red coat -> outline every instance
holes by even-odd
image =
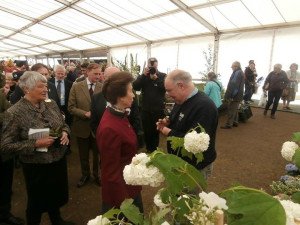
[[[127,198],[135,198],[141,191],[141,186],[126,185],[123,176],[123,170],[126,165],[130,164],[133,157],[137,152],[137,139],[134,131],[127,118],[122,116],[113,114],[109,109],[106,109],[102,117],[101,121],[97,130],[96,139],[100,155],[101,163],[101,172],[102,194],[102,201],[107,204],[119,208],[120,204]]]

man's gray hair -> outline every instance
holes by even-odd
[[[274,65],[274,70],[275,68],[282,69],[282,65],[278,63]]]
[[[62,65],[59,64],[54,67],[54,72],[60,69],[64,71],[66,71],[65,67]]]
[[[19,82],[19,87],[24,90],[27,89],[32,90],[35,86],[36,88],[37,82],[40,82],[47,83],[47,78],[46,80],[45,76],[44,76],[37,72],[33,71],[27,71],[20,77]]]
[[[192,77],[190,73],[186,71],[182,70],[178,70],[174,73],[173,73],[171,77],[170,77],[173,82],[176,83],[180,81],[181,81],[186,84],[190,83],[191,81],[192,83]]]

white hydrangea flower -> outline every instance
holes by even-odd
[[[195,132],[197,131],[193,131],[188,133],[187,133],[184,138],[184,146],[187,151],[192,153],[194,154],[206,151],[208,148],[210,139],[209,135],[203,132],[199,133]]]
[[[289,200],[281,200],[280,202],[285,210],[286,216],[286,224],[289,225],[296,225],[293,219],[300,218],[300,204],[295,203]]]
[[[162,225],[171,225],[166,221],[161,224]]]
[[[110,223],[110,222],[107,218],[103,217],[102,216],[102,215],[98,216],[96,218],[89,221],[88,221],[87,225],[109,225]]]
[[[298,150],[299,146],[294,142],[288,141],[284,143],[283,142],[281,153],[282,157],[288,161],[290,161],[291,162],[297,148]]]
[[[133,185],[149,185],[153,187],[158,187],[165,179],[162,173],[157,168],[152,165],[148,166],[146,165],[150,160],[150,159],[144,152],[133,157],[132,162],[130,165],[126,165],[123,171],[124,181],[125,179],[126,184]]]
[[[154,197],[154,201],[155,205],[161,209],[163,209],[169,206],[169,204],[167,204],[163,203],[160,195],[162,188],[161,191],[160,189]]]
[[[203,192],[199,193],[199,196],[209,208],[209,209],[213,209],[217,208],[218,209],[222,209],[227,210],[228,208],[228,206],[226,204],[226,200],[220,197],[216,194],[213,192],[208,193],[201,191]]]

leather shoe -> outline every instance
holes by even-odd
[[[224,129],[231,129],[232,127],[228,125],[224,125],[226,126],[222,126],[219,128]]]
[[[266,116],[267,114],[267,110],[264,110],[263,115]]]
[[[238,123],[233,123],[233,127],[238,127]]]
[[[78,189],[79,188],[85,185],[88,181],[90,177],[88,176],[82,176],[77,184]]]
[[[275,119],[275,115],[273,113],[270,117],[273,119]]]
[[[5,218],[0,220],[0,224],[11,225],[23,225],[25,224],[24,220],[23,220],[20,218],[16,217],[11,214],[9,216]]]

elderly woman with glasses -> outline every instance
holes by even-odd
[[[8,109],[4,117],[2,132],[1,149],[2,152],[9,155],[19,155],[22,164],[26,187],[27,195],[27,202],[26,217],[28,225],[40,225],[42,213],[47,212],[53,225],[60,225],[73,224],[62,219],[60,213],[60,207],[64,205],[68,202],[68,190],[67,163],[65,155],[69,140],[68,136],[70,131],[64,120],[56,103],[52,100],[47,99],[47,80],[44,76],[37,72],[31,71],[27,71],[20,77],[19,84],[25,95],[14,105]]]

